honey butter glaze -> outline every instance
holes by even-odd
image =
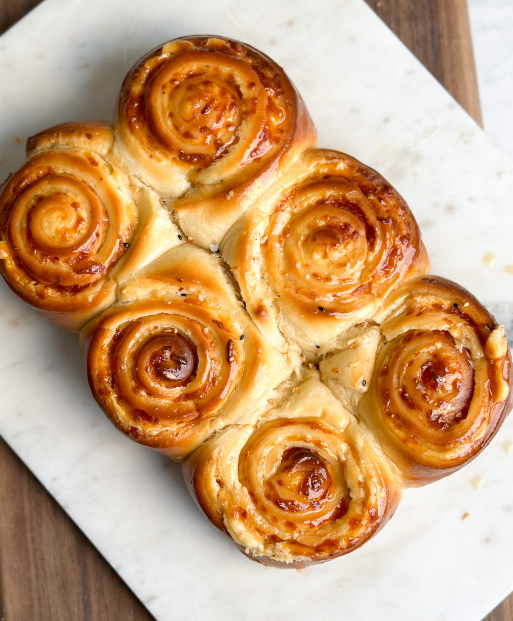
[[[297,341],[303,350],[312,350],[314,344],[331,344],[339,333],[357,321],[371,318],[381,305],[383,297],[402,280],[429,269],[429,264],[417,224],[404,200],[379,174],[345,154],[324,150],[309,150],[302,155],[287,179],[282,180],[281,190],[263,199],[260,211],[248,213],[229,233],[222,244],[223,255],[232,268],[248,303],[248,309],[257,324],[273,343],[280,347],[281,333],[288,339]]]
[[[511,359],[503,329],[474,297],[458,285],[438,277],[425,277],[412,280],[395,290],[385,302],[381,327],[385,339],[378,353],[371,387],[359,406],[360,415],[382,440],[386,451],[399,467],[409,484],[422,484],[449,474],[475,456],[492,438],[510,407]]]
[[[27,163],[0,187],[0,271],[12,290],[59,326],[79,332],[92,394],[111,422],[129,438],[181,462],[189,490],[211,522],[251,559],[279,567],[303,567],[348,554],[377,533],[394,513],[404,487],[426,484],[454,472],[480,453],[496,433],[512,405],[511,357],[503,328],[471,294],[454,283],[428,274],[429,262],[415,218],[403,198],[379,173],[342,152],[317,148],[317,133],[301,96],[281,67],[253,47],[221,36],[185,36],[159,46],[135,63],[121,86],[114,122],[70,122],[43,131],[27,140]]]
[[[285,564],[292,567],[300,567],[346,554],[362,544],[377,531],[393,513],[401,495],[389,465],[371,439],[357,422],[319,381],[317,373],[312,371],[311,377],[294,392],[284,406],[270,411],[261,424],[234,427],[226,430],[193,453],[184,466],[186,476],[200,505],[217,527],[230,535],[244,552],[264,564]]]
[[[187,243],[172,250],[143,270],[122,288],[122,301],[106,311],[84,329],[81,340],[87,350],[89,381],[95,398],[116,426],[136,441],[156,448],[176,459],[181,459],[214,430],[236,420],[249,409],[259,410],[270,396],[272,391],[288,374],[286,360],[268,345],[240,308],[218,260],[209,253]]]
[[[187,37],[172,41],[155,49],[137,63],[125,79],[120,96],[117,117],[117,153],[129,171],[170,199],[169,205],[174,210],[185,233],[204,247],[219,242],[226,231],[268,186],[276,180],[304,148],[316,144],[316,132],[302,99],[281,68],[268,57],[247,45],[219,37]]]

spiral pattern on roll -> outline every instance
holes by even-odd
[[[139,147],[158,162],[171,163],[181,168],[196,171],[199,182],[208,183],[237,173],[251,162],[261,158],[289,140],[289,133],[295,122],[294,90],[282,70],[264,55],[243,44],[221,38],[194,37],[172,41],[152,51],[133,68],[125,80],[120,97],[118,113],[119,123],[126,126]],[[204,171],[222,159],[224,168],[212,177]]]
[[[168,303],[142,301],[110,310],[95,331],[88,354],[90,383],[94,393],[101,406],[117,426],[143,444],[165,446],[167,435],[171,443],[193,425],[215,415],[227,401],[243,373],[245,362],[244,347],[238,328],[225,317],[221,320],[200,305],[177,301]]]
[[[341,518],[347,513],[350,499],[342,467],[336,457],[336,451],[330,449],[328,439],[333,444],[332,432],[314,420],[303,420],[299,421],[279,419],[262,425],[252,436],[241,453],[239,465],[239,479],[255,503],[266,516],[270,513],[277,519],[272,521],[283,533],[304,531]],[[303,446],[305,428],[309,436],[324,438],[311,446]],[[289,521],[294,518],[294,525]]]
[[[232,430],[192,455],[186,466],[186,475],[192,476],[192,483],[197,497],[203,509],[218,528],[229,532],[241,549],[265,564],[290,564],[298,566],[319,562],[348,553],[371,537],[393,512],[399,496],[387,467],[382,464],[370,441],[349,414],[344,413],[331,394],[311,379],[311,390],[316,392],[317,405],[324,402],[334,419],[313,417],[280,417],[280,412],[251,429]],[[298,397],[309,400],[311,396]]]
[[[453,425],[466,417],[474,389],[474,371],[468,351],[460,351],[449,332],[435,331],[412,331],[391,343],[381,367],[378,380],[379,397],[386,416],[397,420],[397,427],[404,430],[404,435],[419,435],[423,432],[429,436],[431,430],[435,438],[439,431],[447,430]]]
[[[0,225],[6,261],[1,269],[11,287],[28,302],[41,309],[66,313],[79,312],[91,304],[112,270],[129,246],[137,224],[137,216],[135,207],[112,179],[112,169],[99,154],[75,149],[58,149],[37,154],[7,182],[0,198]]]
[[[503,331],[473,296],[455,284],[437,277],[426,277],[413,280],[396,290],[388,301],[389,315],[382,325],[385,341],[378,355],[373,382],[368,399],[362,404],[362,412],[369,423],[388,445],[391,455],[405,472],[407,481],[414,484],[426,482],[452,472],[478,453],[492,438],[507,409],[510,378],[510,357]],[[495,351],[491,346],[496,341]]]
[[[301,182],[286,190],[279,201],[274,205],[268,226],[262,238],[262,252],[267,274],[273,288],[284,302],[302,313],[315,316],[320,320],[328,317],[343,318],[376,303],[411,271],[425,269],[427,262],[418,227],[407,205],[399,195],[381,176],[350,157],[340,153],[323,151],[311,151],[305,155],[305,161],[309,166],[307,174],[302,176]]]

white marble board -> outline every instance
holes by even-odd
[[[181,478],[180,467],[123,437],[108,422],[90,397],[76,337],[49,326],[2,285],[0,308],[1,385],[0,430],[9,443],[159,621],[209,619],[320,621],[326,619],[415,621],[478,621],[513,589],[513,457],[502,448],[505,440],[513,440],[513,417],[507,420],[497,438],[479,458],[454,476],[420,490],[407,491],[395,517],[377,537],[353,554],[301,573],[268,569],[249,561],[211,527],[190,500]],[[320,132],[320,145],[347,151],[382,172],[407,199],[422,228],[434,272],[458,281],[484,301],[513,334],[513,276],[504,269],[513,263],[513,166],[361,0],[318,0],[314,2],[263,0],[143,0],[47,0],[0,39],[0,179],[23,163],[25,138],[57,122],[87,118],[111,119],[117,93],[126,71],[140,55],[161,42],[185,34],[214,33],[242,39],[265,51],[286,68],[302,93]],[[479,494],[470,484],[476,474],[485,479]],[[495,266],[484,265],[483,254],[495,252]]]

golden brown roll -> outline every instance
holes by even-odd
[[[171,251],[155,261],[120,289],[120,301],[83,329],[82,341],[87,351],[87,366],[90,385],[97,402],[117,428],[137,442],[150,446],[176,459],[182,459],[216,429],[236,421],[248,411],[257,413],[265,407],[275,388],[290,373],[285,358],[267,344],[240,306],[219,259],[196,247],[187,244]]]
[[[280,567],[305,567],[354,551],[380,530],[397,509],[403,487],[424,485],[452,473],[477,455],[492,438],[513,405],[511,359],[503,329],[472,295],[452,282],[425,274],[431,269],[417,224],[406,202],[382,176],[345,153],[316,148],[317,133],[302,98],[283,70],[273,60],[246,44],[216,36],[191,36],[170,41],[148,53],[128,72],[120,91],[114,125],[101,122],[67,123],[46,130],[27,140],[27,163],[0,188],[0,270],[12,290],[58,326],[80,332],[92,394],[111,422],[131,439],[181,461],[188,488],[211,522],[252,560]]]
[[[283,336],[296,342],[307,354],[316,355],[316,345],[333,348],[337,336],[350,325],[373,316],[380,307],[384,296],[401,281],[429,269],[429,263],[415,219],[403,199],[379,174],[351,157],[335,151],[311,150],[304,154],[280,183],[280,192],[269,191],[259,204],[259,209],[249,212],[231,230],[222,243],[223,256],[234,272],[251,316],[275,346],[284,348]]]
[[[28,162],[6,183],[0,196],[0,260],[0,269],[9,286],[21,297],[53,322],[66,329],[77,330],[95,314],[114,302],[117,282],[125,273],[132,273],[172,246],[179,243],[175,226],[166,218],[155,194],[142,188],[133,199],[129,194],[126,177],[106,159],[113,142],[113,131],[107,123],[69,123],[49,129],[28,140],[27,147]]]
[[[386,452],[399,468],[407,485],[422,485],[452,473],[478,454],[492,439],[511,406],[511,358],[503,328],[469,292],[457,285],[440,277],[430,276],[411,280],[394,291],[387,300],[379,318],[384,339],[379,348],[371,385],[367,393],[359,402],[359,414],[375,434]]]
[[[251,558],[264,564],[286,567],[300,567],[328,560],[356,549],[378,531],[393,514],[402,494],[389,463],[372,439],[313,373],[310,378],[255,424],[241,422],[224,430],[196,450],[184,464],[184,475],[194,497],[214,525],[233,539],[239,549]]]
[[[250,46],[226,38],[197,36],[177,39],[155,49],[140,60],[128,74],[122,87],[118,105],[116,153],[128,172],[148,184],[173,202],[182,229],[200,245],[218,244],[230,226],[305,148],[316,145],[316,131],[300,96],[282,69],[268,57]]]

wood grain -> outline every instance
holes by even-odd
[[[4,621],[103,621],[113,619],[124,621],[150,621],[152,617],[74,524],[5,443],[0,439],[0,497],[2,504],[0,515],[0,618]],[[477,122],[482,123],[467,9],[465,0],[365,0]],[[0,0],[0,34],[36,5],[39,0]],[[513,621],[513,595],[487,617],[485,621]]]
[[[482,126],[482,120],[469,20],[466,0],[365,0],[401,40],[474,119]]]
[[[6,30],[17,21],[27,14],[31,10],[41,2],[41,0],[0,0],[0,34]]]
[[[102,621],[106,620],[151,621],[152,617],[59,506],[5,443],[0,439],[0,497],[2,501],[0,516],[0,618],[6,621]]]

